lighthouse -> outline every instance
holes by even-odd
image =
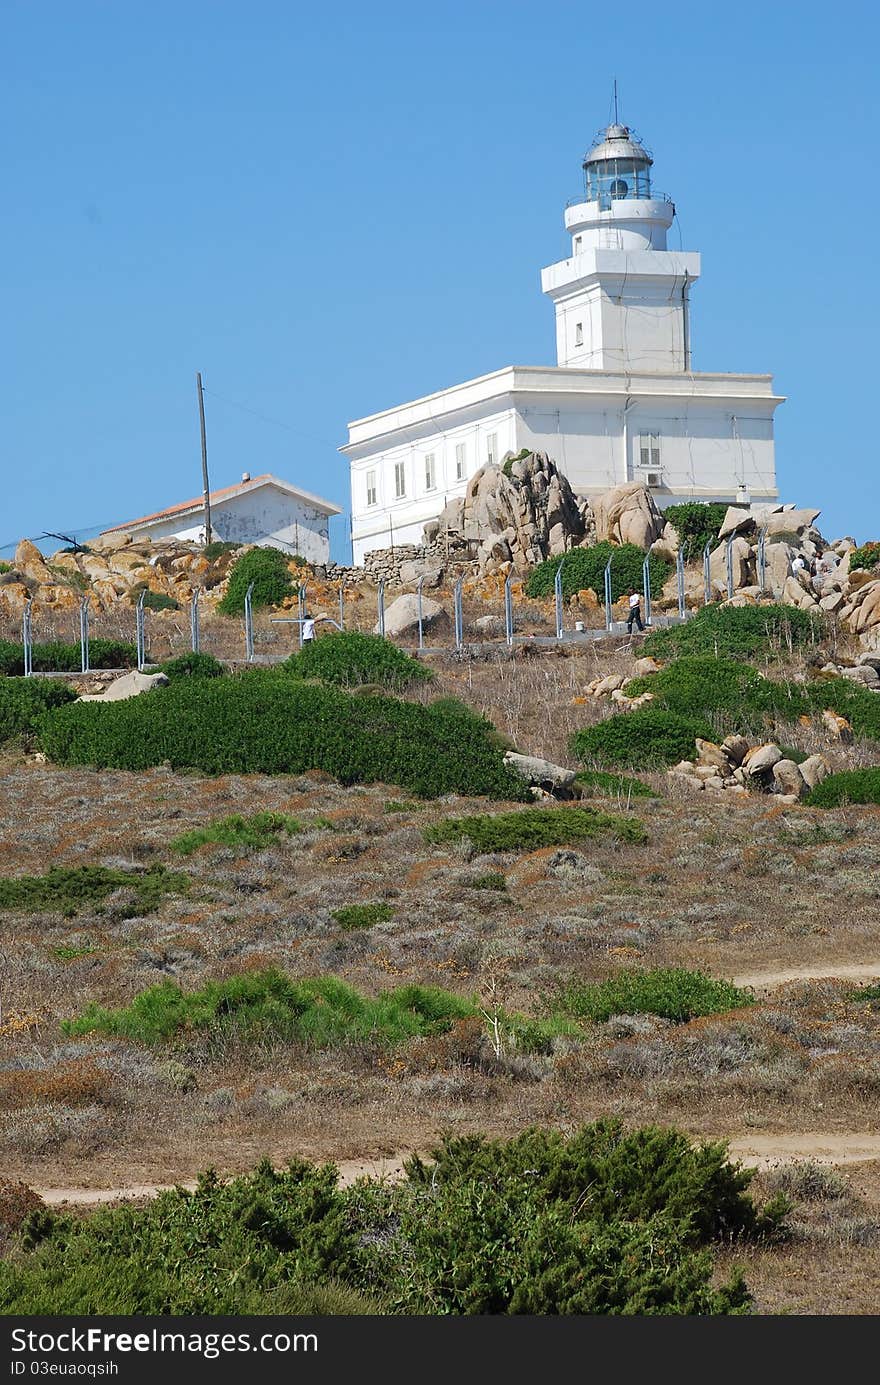
[[[461,494],[476,472],[524,449],[550,454],[577,493],[590,497],[623,484],[645,485],[660,508],[683,500],[776,503],[774,413],[783,398],[774,393],[772,375],[695,370],[690,317],[691,294],[702,270],[698,252],[669,249],[668,238],[677,211],[671,196],[654,188],[652,153],[632,129],[616,120],[598,133],[581,161],[582,188],[562,212],[571,253],[541,271],[541,287],[555,311],[556,365],[511,365],[350,422],[348,442],[340,450],[350,459],[353,561],[359,563],[368,551],[421,540],[424,524],[440,515],[449,499]]]
[[[675,215],[675,205],[668,195],[652,190],[652,155],[626,126],[614,122],[601,132],[583,160],[584,195],[566,208],[563,220],[571,239],[571,257],[542,270],[542,288],[554,303],[556,314],[557,365],[607,371],[676,373],[690,370],[689,292],[700,273],[700,255],[667,249],[667,234]]]

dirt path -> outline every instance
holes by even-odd
[[[781,985],[800,980],[835,979],[858,981],[880,980],[880,959],[870,962],[853,964],[832,962],[736,975],[731,978],[733,984],[743,987],[749,987],[758,991],[767,991]]]

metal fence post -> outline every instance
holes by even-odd
[[[136,606],[136,633],[137,665],[138,671],[143,670],[146,662],[145,621],[145,603],[146,589],[141,591]]]
[[[563,634],[563,603],[562,582],[563,562],[561,561],[556,571],[554,579],[555,615],[556,625],[556,637],[557,641],[561,641]]]
[[[339,586],[338,598],[339,608],[339,626],[340,630],[344,629],[344,615],[345,607],[344,584],[341,582]]]
[[[605,568],[604,577],[604,590],[605,610],[606,628],[609,632],[613,630],[612,591],[611,569],[612,559],[609,558]]]
[[[200,624],[199,601],[199,588],[194,588],[190,608],[191,634],[191,648],[194,653],[200,652]]]
[[[455,646],[457,650],[461,650],[463,643],[463,618],[462,593],[463,577],[459,577],[454,588],[454,611],[455,633]]]
[[[423,604],[422,591],[424,579],[424,575],[419,577],[417,584],[417,607],[418,629],[418,648],[421,650],[424,644],[423,623]]]
[[[728,599],[733,597],[735,588],[734,587],[733,562],[732,547],[735,536],[734,532],[727,538],[726,545],[726,561],[727,593]]]
[[[678,603],[678,612],[679,618],[683,620],[686,612],[685,601],[685,547],[681,546],[678,551],[676,561],[677,581]]]
[[[766,581],[766,527],[761,529],[759,536],[757,552],[758,582],[761,591],[764,592]]]
[[[703,554],[704,599],[704,605],[710,604],[712,597],[711,570],[711,561],[712,543],[710,539],[704,547]]]
[[[303,623],[307,616],[307,589],[305,583],[300,583],[298,587],[298,608],[299,630],[299,648],[302,649],[304,641],[303,636]]]
[[[508,647],[512,647],[514,635],[513,606],[512,590],[511,586],[512,582],[512,573],[509,573],[505,581],[504,592],[505,616],[505,636]]]
[[[254,660],[254,646],[252,600],[252,596],[255,584],[253,581],[246,591],[244,602],[244,613],[246,656],[248,663]]]
[[[89,600],[86,596],[80,603],[80,632],[81,654],[81,670],[83,674],[89,673]]]
[[[32,598],[28,598],[24,608],[22,623],[24,677],[30,677],[33,671],[32,662]]]
[[[652,622],[651,601],[650,555],[645,557],[643,564],[643,590],[645,601],[645,625],[650,626]]]
[[[377,591],[377,605],[378,625],[379,635],[384,638],[385,634],[385,578],[379,580]]]

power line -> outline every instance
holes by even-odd
[[[310,438],[323,444],[337,449],[337,442],[331,442],[326,438],[311,433],[265,414],[248,406],[232,400],[212,390],[203,387],[204,392],[234,408],[258,418],[265,422],[281,428],[296,435]]]

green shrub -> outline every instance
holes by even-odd
[[[44,875],[0,878],[0,910],[15,910],[25,912],[59,911],[69,918],[82,910],[100,906],[110,894],[119,889],[129,890],[133,902],[122,910],[121,917],[136,917],[157,910],[164,895],[186,893],[189,883],[188,876],[170,872],[163,866],[155,865],[143,871],[127,871],[96,866],[54,867]]]
[[[667,767],[694,756],[696,737],[708,739],[712,738],[712,729],[705,721],[662,708],[649,706],[615,714],[595,725],[575,733],[571,741],[573,753],[583,760],[645,769]]]
[[[253,1172],[224,1183],[209,1169],[192,1193],[180,1188],[162,1193],[147,1206],[107,1208],[85,1219],[42,1210],[29,1216],[17,1249],[0,1266],[0,1302],[15,1315],[301,1315],[374,1313],[437,1314],[727,1314],[748,1312],[749,1292],[737,1271],[723,1284],[713,1274],[712,1244],[778,1236],[787,1204],[780,1198],[761,1207],[748,1192],[753,1172],[730,1163],[723,1144],[695,1145],[678,1131],[647,1128],[625,1133],[619,1121],[605,1120],[566,1136],[532,1128],[508,1141],[471,1136],[448,1138],[427,1160],[411,1159],[403,1181],[364,1178],[340,1190],[334,1165],[312,1166],[298,1160],[277,1172],[264,1159]]]
[[[0,575],[4,575],[14,570],[12,564],[6,561],[0,561]]]
[[[577,1018],[600,1022],[618,1014],[649,1013],[681,1024],[698,1016],[722,1013],[754,1003],[754,995],[723,980],[716,980],[701,973],[680,969],[659,969],[644,971],[628,969],[598,983],[568,982],[552,1000],[552,1008]]]
[[[850,551],[849,558],[849,570],[853,571],[858,569],[869,570],[880,564],[880,541],[870,541],[865,544]]]
[[[384,696],[360,696],[290,678],[276,671],[255,670],[223,678],[177,680],[156,696],[134,698],[105,706],[81,702],[53,711],[41,720],[40,743],[50,759],[63,764],[83,764],[140,770],[169,761],[173,767],[193,767],[209,773],[302,773],[319,768],[345,784],[380,781],[426,798],[454,793],[524,800],[527,791],[503,762],[503,752],[492,725],[449,699],[425,706]]]
[[[839,772],[831,775],[812,789],[803,801],[806,805],[825,808],[831,808],[849,804],[871,804],[880,805],[880,766],[856,770]]]
[[[497,872],[490,872],[488,874],[478,877],[467,882],[470,888],[481,890],[488,890],[498,892],[506,892],[507,888],[507,883],[506,878],[503,873]]]
[[[795,607],[769,604],[743,607],[712,605],[703,607],[683,624],[653,631],[646,637],[643,652],[662,658],[690,655],[712,655],[723,658],[740,659],[761,656],[783,655],[818,639],[822,630],[821,620]]]
[[[390,921],[394,912],[391,906],[384,902],[375,902],[367,904],[354,904],[338,908],[331,913],[331,917],[346,931],[361,929],[368,929],[379,923]]]
[[[641,797],[657,797],[656,792],[642,780],[610,772],[591,769],[579,771],[576,777],[576,782],[590,792],[590,796],[611,796],[620,798]]]
[[[502,465],[503,474],[509,479],[512,474],[513,464],[517,461],[523,460],[530,455],[530,449],[523,447],[518,454],[506,458]]]
[[[200,828],[192,829],[180,835],[170,842],[170,849],[181,855],[189,855],[207,843],[217,844],[242,852],[251,849],[262,849],[270,845],[281,833],[292,835],[302,831],[302,824],[294,818],[277,812],[263,811],[249,816],[231,815]]]
[[[223,664],[213,656],[207,653],[191,651],[161,663],[160,670],[171,680],[194,677],[201,678],[211,678],[225,675],[226,670]]]
[[[426,804],[403,800],[389,800],[384,805],[384,812],[393,814],[406,813],[420,811],[424,811]]]
[[[56,642],[32,645],[32,672],[48,673],[79,672],[81,668],[81,647],[79,643]],[[94,638],[89,641],[89,665],[91,669],[130,668],[135,667],[137,662],[136,646],[121,641],[99,638]],[[13,641],[1,640],[0,645],[0,675],[19,676],[24,674],[24,653],[22,644]]]
[[[431,843],[439,844],[468,837],[479,853],[515,850],[534,850],[542,847],[560,845],[591,838],[610,837],[622,842],[640,843],[646,840],[645,828],[638,819],[600,812],[592,808],[580,807],[540,808],[536,807],[508,813],[471,815],[463,818],[449,818],[424,830],[425,839]]]
[[[205,546],[202,551],[205,558],[212,561],[228,553],[236,551],[242,547],[241,543],[230,541],[225,541],[215,540]]]
[[[277,606],[293,592],[293,583],[288,564],[289,558],[277,548],[261,547],[249,550],[236,560],[230,572],[226,594],[217,607],[219,613],[225,615],[238,615],[243,614],[246,592],[253,582],[252,609],[268,606]]]
[[[219,982],[210,982],[199,991],[187,992],[168,980],[139,993],[127,1007],[114,1011],[92,1004],[76,1019],[65,1021],[61,1028],[69,1035],[100,1033],[155,1045],[191,1030],[231,1031],[247,1039],[296,1041],[315,1049],[352,1042],[373,1042],[380,1045],[398,1045],[413,1036],[442,1033],[453,1021],[474,1014],[473,1003],[436,988],[413,986],[401,987],[369,999],[334,977],[296,980],[273,968],[241,974]]]
[[[645,691],[652,691],[656,705],[683,716],[706,720],[716,715],[728,730],[759,730],[768,719],[780,718],[791,720],[812,710],[811,698],[804,684],[780,683],[766,679],[747,663],[707,656],[681,657],[655,674],[631,681],[626,694],[635,696]]]
[[[75,701],[76,695],[65,683],[55,680],[11,677],[0,679],[0,744],[16,736],[33,732],[42,714],[48,710]]]
[[[667,507],[663,512],[664,518],[672,523],[685,550],[687,561],[694,563],[700,560],[707,543],[715,543],[727,511],[727,506],[722,503],[687,502]]]
[[[430,681],[434,676],[430,669],[386,639],[353,631],[337,631],[304,644],[301,650],[286,661],[284,668],[296,676],[345,687],[372,684],[399,690],[415,682]]]
[[[532,598],[553,595],[556,572],[562,561],[562,595],[569,597],[586,588],[591,588],[602,598],[604,591],[604,573],[607,562],[611,557],[612,599],[616,601],[630,589],[641,591],[643,583],[643,565],[646,555],[638,546],[632,544],[616,545],[606,541],[588,547],[571,549],[560,558],[555,557],[538,564],[530,572],[525,585],[526,594]],[[650,558],[651,591],[656,595],[662,588],[672,571],[670,564],[652,554]]]
[[[880,741],[880,696],[849,678],[842,676],[824,680],[818,680],[808,688],[814,713],[819,713],[826,707],[849,719],[856,735]]]
[[[144,608],[154,611],[173,610],[180,610],[180,604],[175,598],[165,593],[155,591],[149,589],[144,593],[143,604]],[[135,605],[138,598],[134,597]]]

